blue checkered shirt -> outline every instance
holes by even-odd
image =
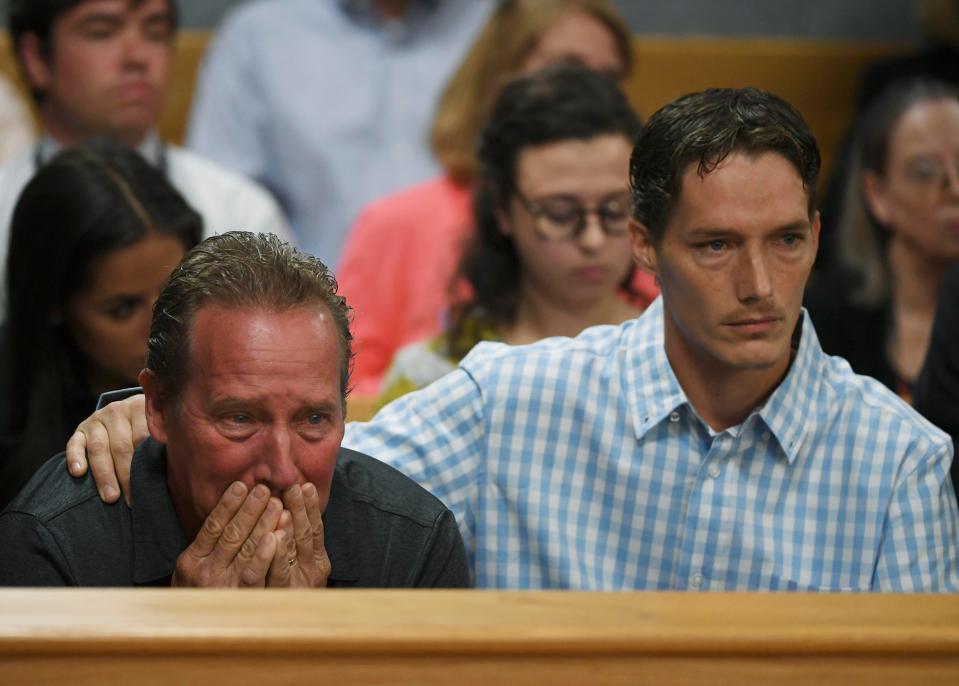
[[[663,346],[663,310],[660,298],[640,318],[616,327],[594,327],[573,339],[548,339],[527,347],[480,343],[455,371],[421,391],[403,397],[383,409],[370,423],[348,425],[344,445],[383,459],[426,487],[452,509],[460,524],[479,588],[959,591],[959,516],[948,473],[953,449],[950,440],[875,380],[854,374],[843,359],[826,356],[806,315],[797,352],[786,378],[764,404],[739,425],[715,434],[695,413],[669,365]]]

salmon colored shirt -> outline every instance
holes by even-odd
[[[406,344],[434,336],[442,331],[450,298],[450,284],[471,231],[471,188],[461,186],[442,176],[411,187],[368,205],[360,214],[348,237],[337,275],[340,292],[354,310],[353,330],[355,359],[352,380],[354,392],[361,395],[376,394],[395,352]],[[637,270],[634,286],[639,294],[639,305],[644,306],[654,299],[658,291],[651,277]]]

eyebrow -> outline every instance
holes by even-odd
[[[705,240],[740,235],[740,231],[732,227],[725,228],[721,227],[704,227],[691,230],[685,237],[688,239],[696,240],[701,239]],[[777,227],[767,232],[767,235],[771,235],[792,232],[800,232],[809,230],[811,225],[809,220],[798,220]]]

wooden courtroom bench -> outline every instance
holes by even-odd
[[[601,593],[455,591],[297,591],[2,589],[0,593],[0,684],[169,684],[173,683],[286,684],[520,684],[805,684],[850,686],[854,684],[959,684],[959,596],[676,593]]]

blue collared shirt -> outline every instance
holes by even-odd
[[[489,14],[492,0],[413,0],[402,20],[384,21],[370,2],[342,0],[260,0],[242,5],[227,17],[212,42],[199,78],[189,127],[188,146],[208,157],[258,180],[273,192],[288,215],[298,244],[332,266],[338,261],[345,235],[362,206],[382,195],[433,176],[439,171],[428,148],[428,131],[439,94]]]
[[[385,407],[370,423],[348,425],[344,445],[382,458],[433,492],[454,511],[464,536],[479,588],[959,591],[959,515],[948,474],[952,453],[951,441],[879,383],[853,373],[845,360],[825,355],[805,314],[798,350],[784,382],[741,424],[716,434],[706,426],[689,403],[668,362],[663,345],[663,306],[660,298],[640,318],[621,325],[590,328],[574,339],[549,339],[524,348],[480,343],[454,373]]]

